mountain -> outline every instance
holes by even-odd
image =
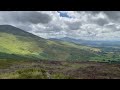
[[[101,50],[97,48],[94,48],[86,46],[76,44],[64,41],[60,41],[52,40],[45,39],[32,34],[20,29],[10,25],[0,25],[0,59],[14,59],[18,60],[25,59],[32,59],[39,60],[37,59],[48,60],[82,60],[90,60],[90,58],[94,56],[98,56],[98,53],[102,51]]]
[[[57,38],[50,38],[50,40],[63,41],[71,42],[74,43],[84,45],[95,47],[119,47],[120,45],[120,41],[118,41],[110,40],[112,41],[108,40],[104,41],[100,40],[89,40],[75,39],[67,37],[62,37],[64,38],[55,39]]]
[[[67,37],[62,37],[64,38],[58,38],[60,39],[54,38],[50,38],[50,40],[58,40],[70,42],[74,42],[78,40],[76,39],[75,39]]]
[[[87,41],[80,39],[75,39],[67,37],[62,37],[64,38],[58,38],[60,39],[54,38],[50,38],[50,40],[62,41],[73,42],[71,43],[82,44],[83,42],[87,42]]]

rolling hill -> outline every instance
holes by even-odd
[[[64,41],[60,41],[52,40],[45,39],[32,34],[20,29],[10,25],[0,25],[0,59],[15,59],[19,60],[24,59],[32,59],[39,60],[37,59],[48,60],[64,60],[62,61],[69,60],[90,60],[90,58],[94,56],[98,56],[98,52],[101,52],[101,50],[97,48],[94,48],[77,44],[72,43]]]
[[[50,38],[50,40],[63,41],[65,41],[78,44],[89,46],[94,47],[99,47],[97,48],[102,47],[108,47],[106,48],[111,47],[109,48],[116,47],[120,47],[120,41],[118,40],[119,41],[115,40],[103,40],[105,41],[101,40],[89,40],[75,39],[67,37],[62,37],[64,38],[55,39],[57,38]]]

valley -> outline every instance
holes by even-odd
[[[102,44],[93,46],[81,43],[76,43],[69,40],[45,39],[32,34],[23,30],[10,25],[0,25],[0,79],[111,79],[111,78],[115,79],[120,78],[120,49],[119,44],[115,45],[111,44],[105,44],[105,46]]]

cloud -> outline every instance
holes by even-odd
[[[9,24],[20,28],[24,30],[32,33],[41,37],[46,38],[57,38],[68,37],[80,39],[99,40],[105,40],[120,39],[120,35],[119,37],[120,31],[120,12],[118,11],[59,11],[61,12],[53,11],[0,11],[0,24]],[[62,17],[61,15],[62,13]]]
[[[47,14],[41,13],[42,12],[37,12],[33,11],[35,12],[31,11],[5,11],[3,12],[4,11],[0,12],[1,20],[4,22],[8,22],[6,21],[13,23],[11,22],[22,23],[29,23],[36,24],[40,23],[45,24],[50,22],[51,21],[51,17]]]
[[[110,23],[105,19],[98,19],[94,21],[93,22],[101,26],[105,26],[103,25]]]
[[[115,21],[118,20],[116,21],[120,20],[120,12],[118,11],[104,11],[104,12],[108,17],[110,19],[114,21]]]
[[[76,30],[80,29],[81,23],[82,22],[76,22],[78,21],[74,22],[65,22],[69,29],[72,30]]]

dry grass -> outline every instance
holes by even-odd
[[[9,66],[6,60],[3,64],[4,68],[0,68],[0,78],[3,79],[120,79],[120,64],[111,64],[107,63],[89,62],[74,62],[56,61],[44,61],[40,60],[42,61],[13,61],[15,62],[11,61],[11,63],[9,60]],[[4,67],[6,66],[6,68]]]

